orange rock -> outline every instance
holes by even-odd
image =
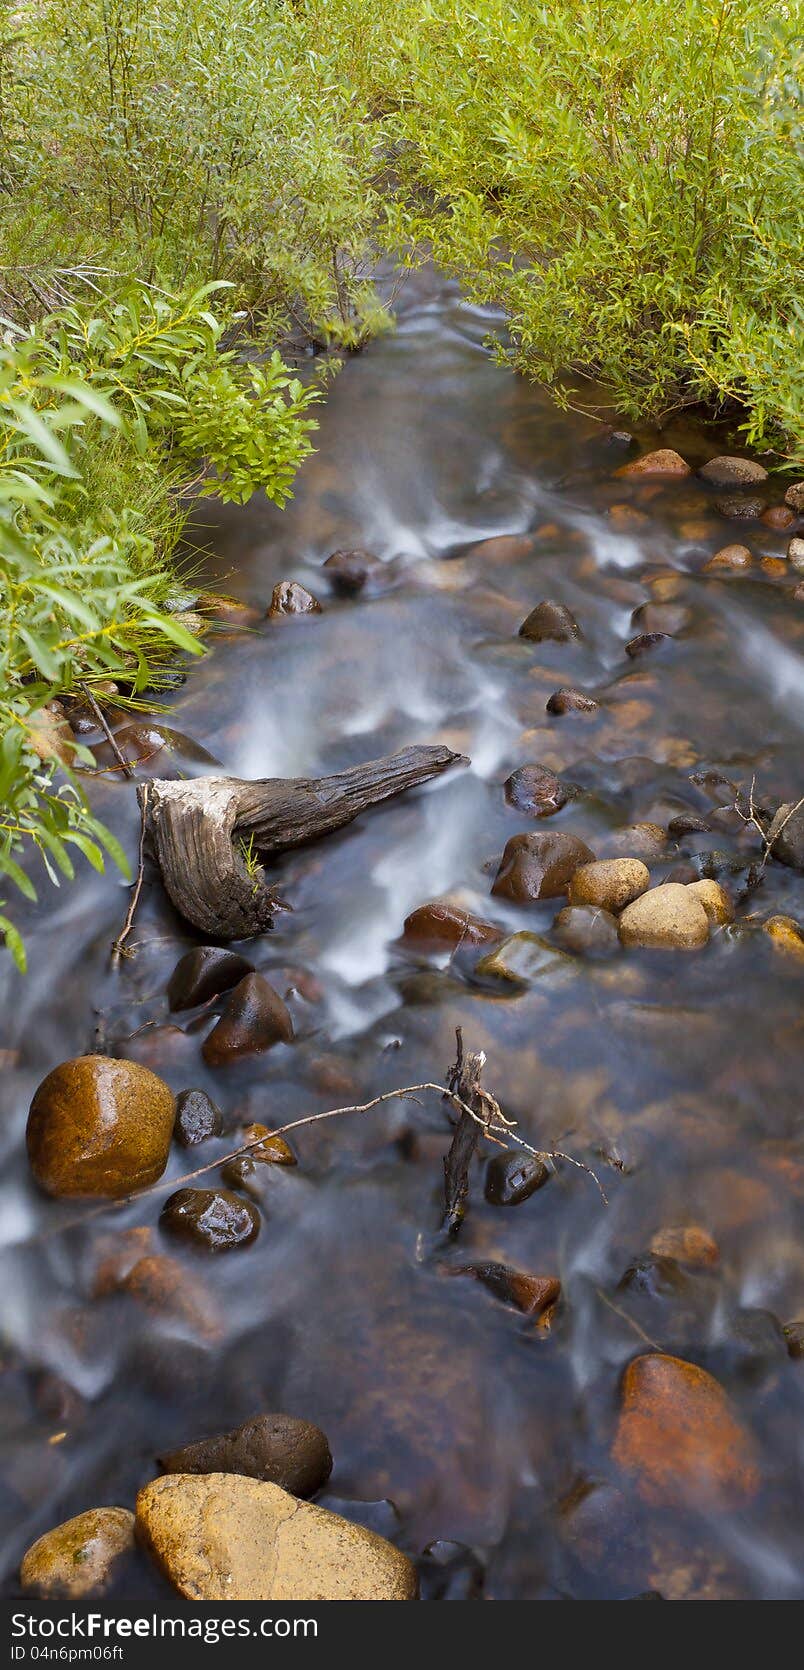
[[[637,1492],[647,1502],[679,1506],[689,1504],[719,1508],[733,1507],[753,1497],[760,1485],[753,1440],[734,1414],[724,1390],[714,1378],[694,1364],[665,1354],[642,1355],[629,1364],[623,1380],[621,1409],[613,1450],[613,1459],[623,1470],[635,1474]]]
[[[721,570],[738,572],[743,571],[751,567],[753,561],[752,554],[749,548],[738,543],[733,543],[719,549],[706,563],[703,569],[704,574]]]
[[[696,1225],[671,1227],[657,1231],[650,1241],[649,1250],[658,1257],[669,1258],[693,1268],[716,1265],[720,1256],[717,1244],[707,1231]]]
[[[766,508],[761,517],[762,523],[773,530],[782,531],[791,526],[796,519],[794,512],[782,504]]]
[[[771,556],[766,556],[761,559],[760,566],[765,573],[776,577],[784,577],[788,571],[788,566],[784,559]]]
[[[686,476],[692,473],[690,467],[674,449],[661,448],[644,455],[640,458],[622,466],[613,473],[618,477],[647,476]]]

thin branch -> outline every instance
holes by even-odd
[[[143,882],[148,799],[151,783],[146,783],[143,787],[140,808],[140,833],[138,853],[138,865],[136,878],[122,930],[112,945],[112,966],[117,967],[122,957],[132,957],[133,949],[125,949],[125,942],[131,931],[138,905]]]
[[[118,762],[119,767],[127,777],[133,778],[134,772],[130,762],[126,760],[116,740],[100,707],[89,686],[81,683],[80,688],[92,711],[98,724],[104,733]]]

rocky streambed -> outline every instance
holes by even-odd
[[[482,346],[489,319],[436,274],[422,274],[403,292],[399,332],[347,366],[324,409],[319,448],[284,515],[253,504],[199,530],[212,652],[162,714],[109,713],[115,740],[142,784],[207,776],[321,778],[418,744],[450,750],[451,768],[317,841],[264,861],[249,839],[234,856],[280,902],[270,934],[225,944],[198,933],[168,899],[151,858],[125,954],[111,957],[130,898],[111,874],[47,898],[25,924],[33,973],[5,993],[2,1064],[2,1555],[6,1593],[208,1598],[801,1598],[804,1151],[801,1124],[804,873],[804,492],[712,432],[679,422],[662,434],[626,434],[553,409],[544,396],[492,364]],[[444,1229],[444,1160],[462,1110],[428,1088],[400,1100],[398,1087],[446,1084],[459,1027],[467,1049],[485,1054],[461,1209]],[[87,713],[66,714],[109,772],[91,785],[96,808],[136,859],[140,820],[133,786]]]

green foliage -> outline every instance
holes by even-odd
[[[640,0],[629,6],[615,0],[416,0],[383,13],[356,0],[305,0],[310,37],[376,113],[383,140],[394,156],[398,189],[388,214],[389,236],[426,250],[462,278],[475,298],[504,305],[510,321],[510,360],[574,401],[591,378],[630,418],[656,417],[701,398],[716,407],[742,409],[746,437],[753,445],[778,447],[795,463],[804,458],[804,371],[801,354],[802,178],[802,0]]]

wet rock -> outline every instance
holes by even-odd
[[[54,700],[35,710],[28,721],[27,732],[29,742],[40,759],[44,761],[55,760],[70,767],[75,761],[76,745],[73,729],[67,719],[63,705]]]
[[[638,528],[647,524],[649,520],[646,514],[635,506],[627,504],[614,504],[609,508],[608,515],[610,520],[616,529],[626,532],[630,529]]]
[[[174,1119],[174,1098],[166,1083],[138,1064],[102,1056],[84,1056],[61,1064],[46,1077],[35,1094],[28,1117],[26,1140],[30,1165],[37,1182],[48,1194],[59,1196],[102,1196],[114,1198],[155,1183],[166,1167]]]
[[[261,1220],[257,1207],[228,1190],[182,1188],[168,1198],[160,1215],[160,1224],[169,1233],[200,1247],[219,1252],[250,1244],[259,1232]]]
[[[682,477],[691,474],[691,468],[675,450],[661,447],[621,467],[614,472],[617,477],[648,476],[661,476]]]
[[[550,1276],[536,1276],[521,1272],[502,1263],[487,1262],[455,1267],[450,1274],[470,1276],[490,1290],[496,1297],[532,1317],[539,1317],[550,1307],[556,1303],[560,1295],[561,1284],[558,1278]]]
[[[268,1192],[272,1186],[271,1178],[277,1165],[283,1169],[288,1163],[296,1165],[295,1155],[290,1162],[274,1159],[270,1152],[263,1152],[261,1147],[246,1154],[239,1155],[226,1162],[221,1169],[221,1178],[228,1188],[243,1192],[260,1205],[266,1204],[270,1198]]]
[[[160,1458],[160,1465],[166,1473],[193,1474],[219,1473],[240,1475],[269,1482],[298,1497],[307,1498],[315,1494],[328,1479],[332,1468],[332,1459],[326,1437],[320,1429],[307,1421],[290,1415],[278,1413],[256,1416],[232,1431],[190,1443]]]
[[[569,905],[586,906],[597,906],[613,914],[617,913],[650,887],[650,874],[645,864],[638,859],[624,857],[597,861],[579,866],[572,877],[568,889]]]
[[[804,804],[785,803],[778,809],[769,832],[769,838],[773,845],[773,856],[793,868],[804,869]]]
[[[764,467],[754,460],[724,454],[711,459],[701,467],[699,473],[702,478],[718,487],[741,486],[766,480],[769,473]]]
[[[634,1260],[627,1268],[617,1284],[619,1291],[643,1294],[653,1299],[679,1296],[688,1288],[688,1279],[676,1261],[670,1257],[649,1253]]]
[[[804,481],[790,484],[785,493],[785,504],[792,509],[798,514],[804,513]]]
[[[449,901],[435,900],[419,907],[404,920],[404,936],[406,940],[438,949],[490,944],[501,938],[501,929]]]
[[[221,1111],[202,1089],[189,1089],[179,1093],[176,1099],[176,1120],[174,1130],[175,1139],[183,1146],[187,1147],[203,1142],[221,1133],[223,1121]]]
[[[667,836],[665,830],[658,824],[647,822],[641,822],[613,831],[606,838],[606,846],[617,856],[640,858],[646,864],[660,860],[664,857],[667,844]]]
[[[253,1123],[242,1128],[239,1139],[245,1144],[259,1141],[259,1147],[252,1149],[251,1154],[268,1163],[286,1166],[297,1166],[297,1158],[291,1147],[281,1135],[271,1131],[263,1124]],[[352,1090],[351,1080],[348,1088]]]
[[[566,642],[580,637],[580,628],[569,610],[562,604],[547,600],[538,604],[525,619],[519,630],[519,636],[535,642],[548,641]]]
[[[616,919],[608,910],[589,906],[566,906],[559,912],[553,924],[553,934],[562,948],[569,953],[582,956],[607,956],[620,949]]]
[[[93,1244],[92,1251],[94,1266],[90,1283],[91,1296],[95,1298],[105,1297],[120,1290],[126,1276],[140,1258],[152,1250],[154,1232],[150,1226],[145,1225],[101,1235]]]
[[[737,543],[733,543],[723,547],[711,556],[704,565],[703,572],[710,573],[722,571],[729,572],[743,572],[752,567],[753,563],[752,553],[748,547]]]
[[[622,943],[628,947],[695,949],[705,944],[709,937],[709,920],[701,902],[691,894],[688,887],[673,883],[667,883],[650,890],[626,907],[619,919],[619,934]]]
[[[779,557],[775,557],[767,555],[761,558],[760,566],[764,574],[777,578],[782,578],[786,577],[788,570],[788,566],[785,560]]]
[[[627,1495],[605,1480],[584,1478],[579,1480],[559,1507],[559,1528],[562,1540],[574,1558],[584,1570],[598,1577],[605,1575],[618,1586],[643,1581],[648,1575],[649,1547],[641,1522],[639,1509],[631,1494]]]
[[[201,1054],[208,1065],[219,1066],[246,1055],[266,1050],[279,1042],[288,1043],[293,1042],[294,1032],[290,1014],[281,997],[262,975],[253,972],[239,982],[229,997],[217,1023],[204,1041]]]
[[[668,825],[668,835],[675,839],[679,839],[690,833],[708,833],[711,829],[706,819],[694,813],[685,812],[671,819]]]
[[[753,1497],[760,1485],[752,1438],[733,1413],[724,1390],[714,1378],[692,1363],[668,1355],[642,1355],[629,1364],[623,1380],[620,1415],[613,1450],[614,1461],[626,1472],[634,1475],[638,1493],[646,1501],[658,1504],[732,1508]]]
[[[586,713],[591,713],[599,711],[599,705],[593,698],[578,690],[566,687],[562,687],[549,697],[546,704],[546,711],[555,715],[564,715],[571,712]]]
[[[567,832],[529,832],[512,836],[506,844],[500,865],[492,887],[494,895],[521,902],[557,897],[565,893],[575,871],[580,865],[593,861],[594,855],[582,840]]]
[[[483,1564],[474,1551],[460,1543],[438,1540],[428,1545],[418,1562],[422,1588],[421,1599],[428,1601],[469,1601],[481,1598],[485,1576]]]
[[[735,520],[759,520],[765,507],[766,502],[763,498],[752,495],[731,494],[723,496],[715,500],[715,508],[722,516]]]
[[[668,639],[669,635],[659,631],[642,633],[629,640],[625,646],[625,652],[631,659],[636,659],[656,648],[663,642]]]
[[[572,958],[537,934],[524,931],[508,937],[478,962],[475,972],[482,978],[501,979],[515,986],[523,987],[545,978],[552,983],[576,972]]]
[[[199,946],[183,955],[174,969],[167,987],[168,1002],[171,1011],[176,1012],[200,1005],[236,986],[247,974],[254,972],[254,965],[238,953],[213,946]]]
[[[346,597],[354,597],[362,591],[367,583],[384,571],[385,566],[380,559],[360,548],[338,550],[332,553],[323,564],[323,570],[330,582],[333,590],[336,594]]]
[[[23,1591],[44,1597],[77,1600],[102,1593],[108,1585],[121,1558],[134,1551],[134,1516],[127,1508],[103,1507],[86,1511],[45,1533],[25,1552],[20,1571],[20,1583]]]
[[[719,1261],[720,1255],[719,1247],[707,1230],[696,1224],[682,1224],[657,1230],[650,1240],[650,1252],[659,1258],[675,1259],[675,1263],[684,1264],[689,1269],[708,1269]]]
[[[727,1315],[722,1340],[707,1354],[711,1369],[732,1383],[741,1382],[749,1386],[759,1387],[785,1364],[788,1350],[784,1332],[778,1318],[768,1311],[757,1307],[738,1307]]]
[[[804,574],[804,538],[799,536],[791,539],[787,547],[787,559],[793,569],[798,573]]]
[[[688,891],[700,902],[713,926],[725,926],[734,920],[734,907],[728,894],[719,883],[711,879],[707,878],[688,884]]]
[[[566,789],[557,775],[544,766],[534,764],[520,767],[509,776],[504,785],[505,800],[511,805],[535,818],[542,818],[550,816],[562,809],[571,797],[571,792]]]
[[[804,960],[804,932],[798,922],[792,917],[779,914],[767,919],[763,925],[763,929],[770,938],[774,948],[783,954],[798,961]]]
[[[804,1319],[799,1319],[785,1325],[783,1331],[789,1356],[794,1359],[799,1360],[804,1356]]]
[[[689,624],[692,617],[690,609],[683,605],[670,602],[649,602],[639,606],[632,614],[632,624],[645,633],[651,634],[656,632],[672,636],[682,632]]]
[[[269,620],[294,615],[321,613],[321,604],[306,588],[294,581],[281,581],[273,589],[271,601],[267,614]]]
[[[161,723],[144,720],[128,723],[114,730],[116,749],[129,763],[146,762],[164,750],[183,756],[186,760],[200,764],[218,764],[216,757],[192,738]],[[101,763],[113,763],[116,757],[111,749],[103,744],[100,749],[95,748],[96,756]]]
[[[223,1331],[220,1317],[206,1288],[199,1285],[177,1260],[165,1254],[147,1254],[139,1259],[118,1284],[118,1291],[127,1295],[149,1313],[177,1325],[181,1330],[208,1342],[218,1341]]]
[[[513,1149],[493,1155],[486,1167],[484,1191],[486,1200],[494,1206],[514,1206],[522,1203],[548,1182],[551,1175],[548,1165],[543,1161],[520,1150]]]
[[[228,595],[202,591],[198,598],[198,606],[203,612],[224,625],[245,627],[257,625],[261,618],[260,611],[240,599]]]
[[[796,517],[792,510],[782,505],[770,506],[762,513],[761,520],[763,525],[774,531],[785,531],[795,522]]]
[[[145,1486],[136,1501],[137,1532],[164,1574],[180,1593],[195,1601],[413,1600],[417,1595],[415,1570],[407,1557],[377,1535],[311,1504],[300,1501],[273,1484],[228,1474],[213,1473],[205,1475],[166,1475]]]

